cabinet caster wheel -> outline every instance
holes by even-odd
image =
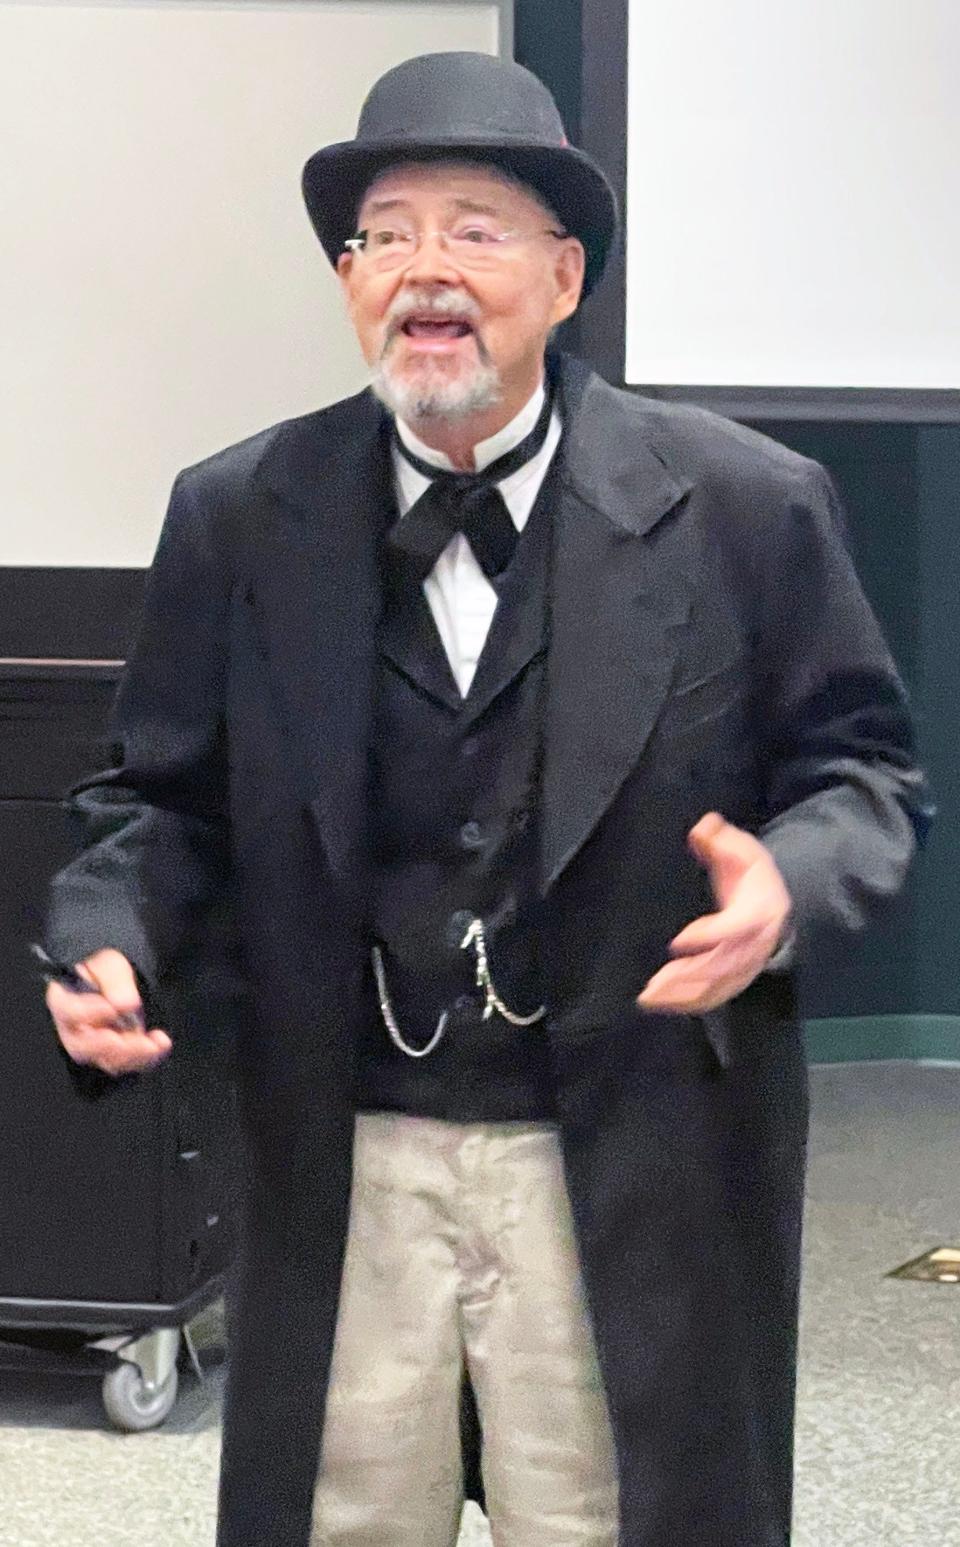
[[[102,1399],[107,1416],[116,1428],[129,1432],[144,1431],[160,1425],[170,1413],[176,1399],[178,1384],[178,1372],[175,1365],[163,1381],[152,1388],[148,1388],[138,1367],[129,1361],[124,1360],[105,1374],[102,1385]]]

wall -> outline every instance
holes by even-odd
[[[847,1016],[920,1014],[940,1017],[960,1015],[960,972],[955,941],[960,912],[960,705],[955,664],[960,643],[960,426],[764,421],[756,427],[829,466],[843,496],[856,565],[913,698],[921,759],[930,779],[939,814],[907,891],[885,924],[843,952],[820,979],[810,998],[810,1014]]]

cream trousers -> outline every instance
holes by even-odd
[[[546,1124],[456,1124],[390,1113],[358,1116],[349,1232],[310,1547],[456,1547],[463,1498],[458,1405],[464,1364],[475,1391],[483,1434],[483,1471],[488,1517],[495,1547],[617,1547],[617,1492],[612,1437],[583,1294],[556,1129]]]

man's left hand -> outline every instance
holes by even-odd
[[[690,850],[709,874],[719,911],[694,920],[671,941],[669,948],[673,960],[653,975],[638,998],[640,1008],[661,1013],[695,1014],[715,1009],[737,996],[758,976],[780,945],[791,907],[791,898],[774,860],[759,840],[713,811],[704,816],[688,834]]]

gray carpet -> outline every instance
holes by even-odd
[[[814,1071],[815,1117],[809,1179],[798,1420],[797,1547],[960,1547],[960,1286],[885,1280],[883,1273],[939,1244],[960,1244],[960,1069],[900,1064],[825,1066]]]
[[[885,1271],[937,1244],[960,1243],[960,1067],[875,1064],[824,1067],[813,1070],[814,1107],[803,1310],[795,1547],[960,1547],[960,1287],[885,1280]],[[214,1309],[194,1326],[207,1374],[205,1388],[184,1371],[179,1402],[162,1430],[134,1437],[107,1431],[95,1380],[0,1373],[0,1547],[212,1547],[224,1351],[220,1318]],[[467,1514],[460,1547],[485,1547],[490,1538],[478,1514]],[[708,1522],[704,1523],[703,1547],[710,1547]]]

